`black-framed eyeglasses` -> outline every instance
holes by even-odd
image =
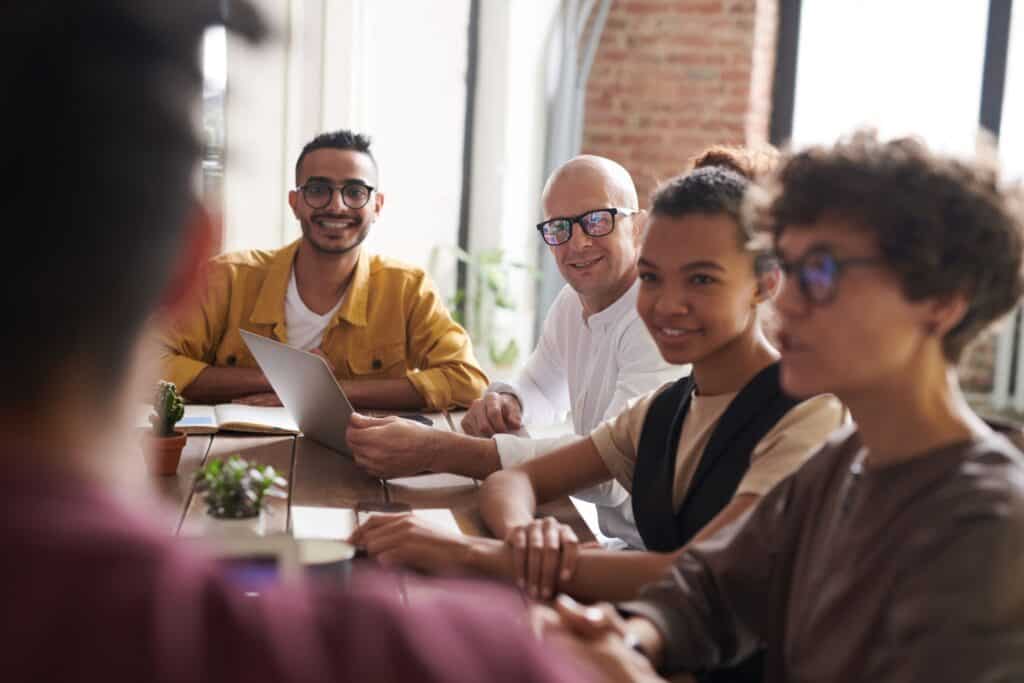
[[[603,208],[589,211],[574,217],[559,217],[541,222],[536,226],[544,242],[551,246],[557,246],[568,242],[571,238],[574,224],[579,224],[584,233],[591,237],[603,237],[614,231],[616,215],[630,216],[636,214],[639,210],[624,208]]]
[[[338,191],[345,206],[352,209],[361,209],[367,204],[375,188],[360,182],[351,182],[338,186],[322,181],[311,181],[296,188],[301,194],[306,204],[312,209],[323,209],[331,203],[334,191]]]
[[[847,268],[861,266],[875,266],[883,264],[881,260],[872,258],[855,258],[839,259],[827,247],[815,247],[793,262],[787,262],[776,255],[773,259],[786,277],[795,275],[802,294],[809,301],[815,304],[827,304],[835,298],[837,291],[839,278]]]

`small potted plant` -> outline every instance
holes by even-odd
[[[252,464],[238,455],[232,455],[227,460],[211,459],[197,472],[195,480],[195,491],[203,495],[208,515],[217,522],[210,526],[213,531],[230,533],[235,525],[244,533],[263,533],[264,517],[270,497],[287,498],[286,488],[287,482],[272,466]]]
[[[152,432],[143,447],[144,455],[150,472],[157,475],[172,475],[176,473],[182,450],[188,435],[174,430],[174,426],[184,415],[184,402],[178,394],[174,382],[159,381],[153,403],[154,414],[149,417],[152,428]]]

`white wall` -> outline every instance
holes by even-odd
[[[224,250],[277,247],[285,241],[280,217],[286,205],[286,187],[282,187],[282,169],[286,163],[284,144],[288,50],[287,32],[289,3],[280,0],[255,0],[278,36],[269,44],[254,50],[237,37],[229,35],[227,41],[227,92],[225,100],[226,145],[224,179]]]
[[[374,137],[374,147],[381,171],[380,185],[385,195],[385,209],[367,242],[370,249],[425,267],[432,248],[439,244],[456,245],[461,204],[469,8],[469,0],[435,0],[431,2],[409,2],[405,0],[373,0],[367,13],[367,35],[373,35],[363,53],[369,79],[366,89],[366,122],[363,128]],[[437,284],[448,292],[454,291],[454,271],[449,271],[446,281]]]

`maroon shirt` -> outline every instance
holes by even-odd
[[[136,681],[395,681],[580,681],[580,673],[528,635],[522,623],[522,604],[516,596],[493,587],[462,583],[406,608],[398,603],[392,590],[365,584],[341,594],[307,588],[274,591],[254,600],[226,582],[213,565],[193,555],[95,487],[80,481],[43,475],[9,457],[0,469],[0,548],[5,556],[0,571],[0,658],[4,682],[73,680]]]

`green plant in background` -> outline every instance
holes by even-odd
[[[225,461],[213,459],[208,462],[195,474],[195,492],[203,494],[208,514],[216,518],[235,519],[255,517],[265,505],[268,497],[286,498],[287,494],[283,487],[287,487],[287,480],[280,476],[272,466],[252,464],[237,455],[232,455]]]
[[[184,402],[177,392],[175,383],[160,381],[157,387],[153,403],[155,414],[149,417],[155,435],[159,437],[168,437],[174,435],[174,425],[184,416]]]
[[[448,300],[447,304],[457,322],[467,329],[477,348],[485,347],[489,358],[496,365],[512,365],[518,360],[520,352],[516,339],[497,339],[493,313],[497,310],[517,311],[520,304],[511,292],[512,274],[516,271],[524,273],[532,280],[539,280],[539,271],[530,265],[508,259],[503,249],[496,248],[484,249],[471,253],[452,245],[440,245],[433,247],[430,258],[430,271],[436,273],[437,262],[442,252],[448,252],[468,269],[467,288],[459,288]]]

